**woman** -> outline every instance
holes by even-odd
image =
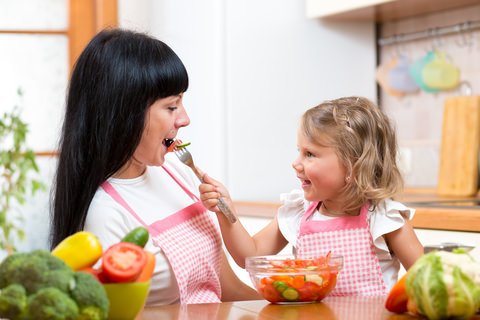
[[[53,197],[53,211],[51,235],[52,248],[66,237],[80,230],[90,231],[97,236],[104,249],[117,242],[128,232],[142,224],[150,231],[150,238],[145,248],[155,253],[157,260],[147,304],[204,303],[258,298],[257,294],[234,275],[222,251],[220,233],[213,213],[207,211],[192,191],[198,189],[198,182],[192,172],[167,151],[167,144],[176,137],[178,130],[191,122],[182,103],[183,95],[188,87],[188,76],[184,65],[175,53],[165,44],[144,34],[118,29],[102,31],[91,40],[77,61],[71,77],[65,117],[60,144],[60,152]]]

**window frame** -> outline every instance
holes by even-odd
[[[24,34],[47,35],[65,35],[68,40],[69,46],[68,50],[69,72],[71,72],[78,57],[94,35],[106,27],[111,27],[113,28],[118,26],[118,0],[68,0],[68,10],[69,24],[67,30],[4,30],[0,29],[0,34]],[[57,156],[59,152],[53,151],[48,151],[44,152],[36,152],[35,156]]]

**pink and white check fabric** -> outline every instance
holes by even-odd
[[[183,221],[177,224],[171,224],[166,221],[159,221],[151,225],[149,230],[154,244],[162,248],[170,263],[175,275],[179,288],[181,304],[208,303],[215,303],[220,302],[221,292],[219,277],[221,258],[221,240],[218,229],[214,223],[213,219],[200,202],[198,202],[176,213],[188,216]],[[189,212],[197,212],[192,216]],[[204,212],[200,212],[203,207]]]
[[[336,255],[344,255],[344,265],[337,279],[337,284],[329,296],[376,296],[388,294],[383,278],[373,242],[369,229],[368,204],[362,207],[358,216],[344,216],[324,221],[313,221],[309,219],[313,214],[318,206],[319,202],[315,202],[310,205],[301,221],[297,239],[297,256],[301,258],[324,256],[330,251]]]
[[[126,209],[143,225],[147,228],[154,244],[162,249],[172,268],[179,288],[181,304],[216,303],[221,302],[221,287],[219,278],[221,262],[222,246],[220,231],[213,218],[195,195],[178,180],[167,168],[163,168],[195,202],[191,205],[163,219],[148,225],[142,220],[118,193],[108,181],[103,182],[102,187],[112,198]]]

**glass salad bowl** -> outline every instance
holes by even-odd
[[[246,260],[246,268],[257,291],[267,300],[272,303],[278,304],[307,303],[318,302],[325,298],[332,290],[336,285],[338,273],[343,268],[343,256],[337,256],[328,254],[327,256],[307,259],[301,259],[297,258],[292,255],[277,255],[248,257]]]

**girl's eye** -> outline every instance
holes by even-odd
[[[307,151],[305,154],[305,155],[307,158],[312,157],[314,157],[314,154],[310,153],[312,152]]]

